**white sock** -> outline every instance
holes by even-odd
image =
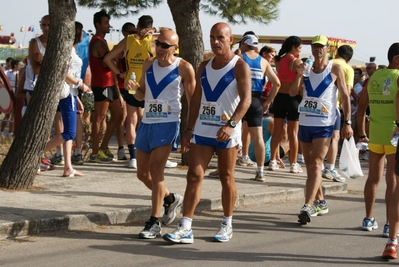
[[[333,170],[335,166],[333,165],[335,164],[332,164],[326,163],[325,166],[326,169]]]
[[[249,159],[249,156],[247,155],[243,155],[242,158],[245,159]]]
[[[58,149],[57,147],[56,152],[56,156],[64,155],[63,154],[63,153],[62,149]]]
[[[226,217],[227,216],[223,216],[223,218],[222,223],[223,223],[229,226],[232,226],[232,216]]]
[[[264,166],[257,166],[257,171],[262,172],[264,171]]]
[[[397,238],[394,239],[388,238],[388,240],[387,244],[394,244],[398,245],[398,243]]]
[[[81,148],[75,148],[74,153],[75,156],[79,155],[80,153],[81,155]]]
[[[185,217],[183,216],[180,222],[184,229],[189,230],[191,229],[192,225],[192,219],[187,217]]]

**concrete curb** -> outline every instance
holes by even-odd
[[[141,208],[117,210],[103,213],[74,214],[63,216],[33,220],[25,220],[14,222],[0,224],[0,240],[26,236],[36,235],[41,233],[71,230],[81,230],[104,225],[115,225],[143,221],[147,219],[151,209],[150,207],[143,207]],[[303,198],[305,192],[304,188],[281,190],[262,193],[244,194],[237,195],[236,207],[257,204],[291,200]],[[215,199],[201,199],[195,211],[214,210],[218,210],[222,209],[221,198]],[[334,195],[348,192],[346,183],[337,183],[323,186],[323,193],[326,195]]]

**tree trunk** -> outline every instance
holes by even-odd
[[[168,0],[167,2],[170,9],[176,27],[176,31],[179,36],[187,36],[190,38],[180,38],[179,43],[179,56],[191,63],[196,71],[203,58],[204,46],[201,26],[199,18],[199,6],[200,0]],[[182,98],[181,125],[180,130],[180,136],[182,137],[187,126],[188,106],[187,100],[184,95]],[[182,165],[188,165],[188,154],[182,154]]]
[[[49,12],[51,19],[51,23],[49,35],[46,51],[42,64],[39,77],[35,87],[33,96],[9,151],[0,168],[0,188],[16,190],[29,189],[32,187],[35,176],[39,166],[39,161],[45,145],[48,140],[59,98],[58,96],[66,76],[70,59],[72,45],[75,34],[75,24],[76,8],[74,0],[49,0]]]

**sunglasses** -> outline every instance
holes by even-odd
[[[161,42],[157,40],[155,40],[155,45],[158,46],[159,46],[163,49],[168,49],[173,46],[177,46],[175,44],[171,45],[170,45],[166,43]]]

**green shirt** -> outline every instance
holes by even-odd
[[[396,126],[395,122],[396,120],[396,95],[399,90],[397,83],[399,75],[399,70],[393,69],[382,69],[375,72],[370,78],[367,87],[370,110],[370,130],[369,134],[370,136],[369,141],[374,144],[389,145],[392,138],[392,134]]]

